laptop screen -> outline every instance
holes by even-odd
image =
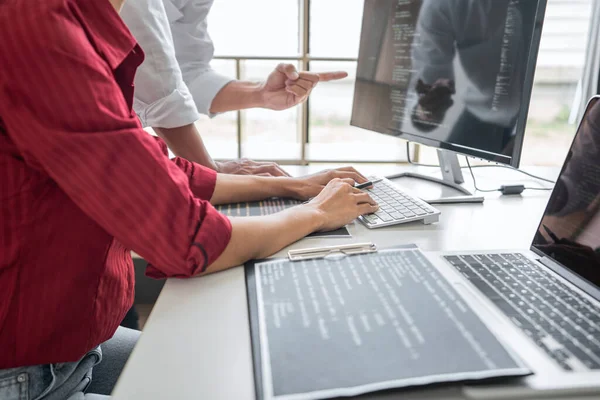
[[[574,139],[533,241],[532,248],[546,255],[594,285],[600,288],[600,102],[598,98],[593,98],[588,105]]]

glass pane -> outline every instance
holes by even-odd
[[[354,58],[358,57],[359,40],[361,28],[363,8],[364,0],[313,0],[310,4],[310,52],[311,56],[325,57],[349,57]]]
[[[321,72],[326,71],[343,70],[349,72],[349,77],[338,81],[324,82],[320,83],[313,91],[310,98],[310,110],[309,143],[307,147],[307,158],[311,160],[323,160],[392,161],[405,160],[405,142],[397,138],[350,126],[356,66],[356,62],[311,62],[310,67],[312,71]]]
[[[300,109],[298,106],[287,110],[279,111],[263,109],[252,109],[242,111],[242,155],[251,159],[274,160],[299,160],[301,156],[301,136],[299,130],[299,117]],[[253,81],[263,81],[281,61],[274,60],[272,61],[243,61],[242,66],[242,79]]]
[[[569,120],[576,89],[582,74],[584,64],[591,10],[592,0],[550,0],[547,7],[538,60],[523,149],[521,165],[562,165],[576,130],[576,127]]]
[[[202,116],[200,120],[195,123],[211,156],[215,159],[228,159],[237,158],[237,112],[228,112],[217,116],[211,119],[207,116]],[[226,76],[235,77],[235,61],[229,60],[213,60],[211,66],[218,72]]]
[[[208,31],[214,42],[215,48],[215,54],[221,55],[284,56],[294,56],[298,54],[298,45],[299,33],[298,0],[219,0],[214,2],[208,17]]]
[[[577,127],[570,121],[571,111],[574,101],[576,89],[584,67],[592,0],[549,0],[546,12],[539,52],[521,159],[521,166],[560,166],[563,162]],[[421,147],[420,162],[437,163],[437,156],[433,148]]]

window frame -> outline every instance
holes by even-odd
[[[298,0],[299,52],[296,56],[280,56],[274,55],[260,56],[238,55],[216,55],[213,59],[233,61],[235,65],[235,79],[240,80],[243,74],[243,62],[248,61],[292,61],[297,62],[300,70],[309,71],[311,62],[315,61],[336,62],[358,62],[358,57],[314,57],[310,55],[310,8],[311,0]],[[299,106],[298,131],[300,135],[300,159],[271,159],[279,164],[296,165],[307,165],[311,163],[329,163],[333,164],[356,163],[380,164],[399,163],[407,163],[407,158],[384,160],[379,159],[367,160],[319,159],[307,158],[307,146],[310,140],[310,97]],[[244,128],[244,113],[238,109],[236,119],[237,157],[243,158],[242,143]],[[418,146],[415,146],[413,158],[417,162],[419,158]]]

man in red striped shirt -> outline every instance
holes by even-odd
[[[326,172],[303,178],[222,175],[182,159],[168,160],[165,146],[145,133],[131,110],[134,72],[145,56],[117,14],[121,0],[2,0],[0,8],[0,399],[80,399],[89,385],[92,367],[98,364],[91,389],[108,395],[136,338],[117,326],[133,300],[133,270],[130,248],[150,262],[147,273],[154,277],[188,277],[217,271],[241,264],[249,259],[266,257],[315,230],[334,229],[378,208],[369,196],[351,185],[365,180],[351,168]],[[229,219],[217,212],[211,204],[258,200],[274,196],[313,198],[309,203],[271,216]],[[111,338],[118,346],[106,345],[104,360],[99,345]]]

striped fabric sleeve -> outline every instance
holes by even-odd
[[[0,62],[4,84],[0,111],[9,132],[18,132],[12,139],[30,165],[49,175],[80,209],[115,238],[153,264],[161,276],[188,277],[202,271],[222,254],[230,239],[232,224],[206,201],[212,194],[216,180],[216,172],[196,167],[180,168],[164,155],[154,139],[143,131],[130,109],[110,67],[90,42],[80,23],[64,23],[64,15],[59,17],[50,13],[46,20],[25,22],[0,41]],[[28,26],[29,22],[37,24],[50,24],[55,28],[32,30]],[[197,197],[190,188],[190,182],[195,189]],[[184,171],[191,175],[191,181]]]
[[[175,157],[172,160],[179,169],[185,173],[189,180],[189,186],[195,196],[208,201],[212,198],[216,182],[216,174],[214,170],[180,157]],[[163,154],[168,157],[169,154],[167,145],[160,137],[152,136],[158,144]]]

